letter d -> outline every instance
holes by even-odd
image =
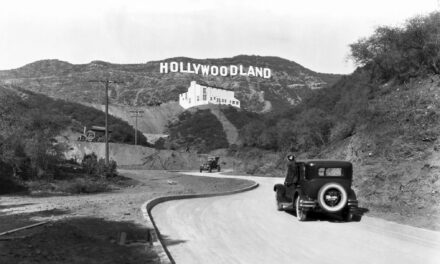
[[[266,78],[270,78],[271,76],[271,69],[267,68],[264,68],[263,71],[263,77]]]
[[[230,68],[230,75],[233,76],[237,75],[238,71],[238,67],[234,65],[231,65]]]

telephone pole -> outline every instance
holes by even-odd
[[[138,136],[137,138],[138,124],[138,117],[142,117],[142,115],[139,115],[145,112],[142,110],[133,110],[128,112],[136,114],[135,115],[130,117],[135,117],[135,145],[137,145],[137,140]]]
[[[107,80],[89,80],[89,82],[100,83],[106,84],[105,85],[105,90],[106,96],[105,94],[106,99],[105,108],[105,163],[107,167],[109,164],[109,153],[108,134],[108,106],[109,102],[108,97],[108,88],[110,83],[115,84],[122,84],[123,82],[111,80],[105,79]]]

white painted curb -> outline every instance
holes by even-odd
[[[158,204],[164,202],[174,200],[209,197],[229,195],[243,192],[251,190],[256,188],[260,185],[255,182],[250,186],[232,191],[208,194],[200,194],[178,195],[165,196],[152,199],[146,202],[141,206],[141,210],[147,226],[149,230],[149,240],[155,252],[159,255],[160,263],[169,264],[174,264],[175,262],[165,245],[151,213],[152,208]]]

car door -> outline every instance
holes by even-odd
[[[291,175],[287,175],[284,184],[286,188],[286,195],[287,199],[293,202],[294,192],[295,194],[296,187],[299,182],[301,181],[300,170],[301,165],[297,164],[296,163],[295,169],[296,171],[296,175],[298,175],[299,179],[298,183],[296,184],[295,185],[293,181],[294,179],[293,174]]]

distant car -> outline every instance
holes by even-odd
[[[88,131],[85,126],[84,129],[84,133],[79,136],[78,141],[95,142],[105,142],[105,127],[97,126],[92,126]],[[112,131],[110,130],[108,130],[108,140],[110,140],[111,135]]]
[[[341,215],[347,221],[360,221],[362,216],[363,212],[358,206],[358,201],[355,192],[351,187],[352,183],[353,166],[350,162],[344,161],[320,160],[310,160],[306,161],[296,161],[296,167],[299,177],[298,183],[295,185],[286,177],[284,184],[276,184],[274,188],[278,210],[290,210],[295,212],[299,221],[303,221],[307,220],[308,214],[314,211]]]
[[[208,157],[208,158],[207,162],[203,163],[200,167],[200,172],[202,172],[204,170],[211,172],[213,171],[211,170],[217,170],[219,173],[221,170],[219,162],[220,157]]]

